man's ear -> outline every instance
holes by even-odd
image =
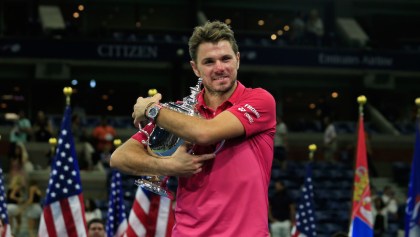
[[[240,65],[240,53],[238,52],[236,56],[237,58],[238,63],[237,64],[237,71],[239,69]]]
[[[201,77],[200,73],[195,62],[192,60],[191,59],[190,64],[194,72],[197,77]]]

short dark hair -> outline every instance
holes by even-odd
[[[98,218],[93,218],[95,219],[92,219],[88,222],[87,227],[89,229],[91,225],[95,223],[99,223],[103,225],[104,229],[105,228],[105,224],[103,220]]]
[[[189,53],[192,60],[196,63],[197,57],[197,51],[200,44],[207,42],[216,43],[223,40],[227,40],[230,43],[235,54],[239,52],[234,33],[229,25],[219,21],[214,21],[212,22],[206,22],[203,26],[199,26],[195,27],[193,33],[188,42],[189,48]]]

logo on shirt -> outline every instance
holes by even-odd
[[[239,107],[238,110],[239,111],[243,113],[244,115],[248,120],[251,125],[254,121],[254,120],[250,113],[251,113],[257,118],[261,117],[260,116],[260,115],[256,109],[250,105],[249,104],[245,104],[243,107]]]

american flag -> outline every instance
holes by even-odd
[[[121,174],[117,170],[113,170],[112,173],[111,184],[108,205],[108,211],[106,227],[107,237],[118,237],[123,236],[127,227],[127,223],[125,206],[123,200],[122,181]]]
[[[405,237],[416,237],[420,236],[420,173],[418,169],[420,166],[420,118],[418,118],[416,124],[416,134],[414,152],[411,169],[409,187],[408,191],[406,211],[405,218]]]
[[[357,153],[355,171],[354,180],[353,201],[351,217],[351,221],[349,231],[349,237],[373,237],[373,220],[371,203],[371,199],[369,179],[368,169],[367,162],[367,155],[365,137],[364,124],[363,113],[359,117],[358,139],[357,148]]]
[[[11,235],[11,231],[8,219],[7,208],[5,192],[3,178],[3,171],[1,167],[0,169],[0,217],[3,221],[4,231],[1,237],[10,237]]]
[[[126,232],[125,237],[170,237],[172,232],[172,228],[174,224],[174,216],[172,207],[172,203],[170,199],[150,192],[139,187],[136,192],[136,197],[129,215],[128,226]]]
[[[312,176],[312,164],[308,163],[306,166],[306,172],[304,184],[301,190],[301,195],[300,199],[298,203],[296,215],[296,222],[292,229],[292,237],[316,237],[316,229],[315,218],[313,197],[314,197],[313,191]]]
[[[67,105],[66,107],[61,126],[56,153],[51,165],[51,171],[43,211],[41,218],[38,236],[47,237],[82,237],[87,236],[87,232],[82,188],[74,141],[71,129],[71,108]]]

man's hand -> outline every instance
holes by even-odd
[[[132,118],[134,119],[134,123],[135,127],[138,127],[140,122],[146,119],[145,116],[145,111],[147,106],[154,102],[155,103],[159,103],[160,99],[161,101],[162,96],[159,92],[152,97],[142,98],[144,97],[138,97],[138,98],[135,105],[134,104],[133,109]]]
[[[172,154],[168,160],[170,167],[171,176],[189,176],[201,172],[204,164],[206,160],[209,160],[215,158],[215,154],[192,155],[188,152],[191,148],[191,144],[183,144]]]

